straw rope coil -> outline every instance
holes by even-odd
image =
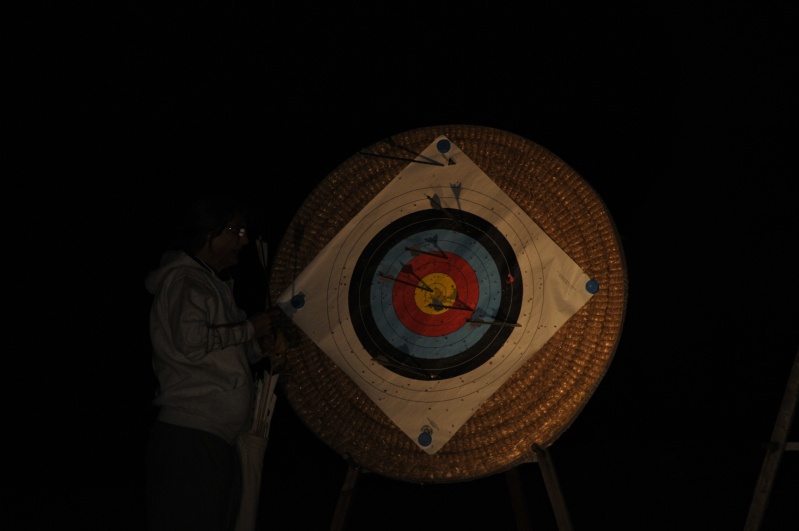
[[[398,146],[419,154],[439,135],[446,135],[510,197],[588,276],[597,281],[602,288],[534,355],[498,389],[438,452],[429,456],[402,432],[323,351],[298,329],[299,343],[287,355],[280,382],[292,407],[305,424],[328,446],[369,470],[390,478],[419,483],[437,483],[461,481],[501,472],[532,458],[534,444],[546,449],[569,427],[592,395],[609,367],[620,337],[626,307],[627,277],[622,247],[612,218],[602,200],[585,180],[553,153],[529,140],[505,131],[473,125],[447,125],[421,128],[397,134],[363,150],[385,157],[354,155],[337,167],[312,191],[296,213],[279,246],[271,272],[271,294],[275,299],[353,217],[409,163],[395,158]]]

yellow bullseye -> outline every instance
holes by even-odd
[[[457,288],[452,278],[445,273],[433,273],[423,277],[419,283],[420,289],[416,290],[415,295],[415,301],[419,309],[423,312],[432,315],[437,315],[446,312],[455,302],[458,298]]]

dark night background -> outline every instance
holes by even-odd
[[[742,530],[799,341],[796,283],[797,214],[795,6],[791,3],[717,2],[679,9],[665,4],[526,6],[496,3],[466,7],[451,3],[269,6],[252,3],[169,2],[149,5],[122,3],[91,9],[74,5],[34,7],[16,46],[26,58],[23,139],[36,148],[22,175],[46,183],[59,213],[49,228],[82,226],[57,256],[77,266],[62,286],[91,309],[67,315],[76,352],[50,360],[48,371],[69,386],[53,415],[59,441],[45,455],[47,504],[37,497],[20,506],[31,520],[54,518],[79,529],[143,530],[144,446],[153,417],[145,274],[156,265],[173,212],[186,192],[198,186],[246,192],[259,209],[255,229],[266,234],[274,251],[292,217],[312,189],[352,154],[395,133],[432,125],[465,124],[492,127],[521,135],[558,155],[594,187],[616,222],[627,260],[629,287],[626,317],[618,350],[596,393],[551,451],[575,530]],[[259,530],[329,529],[348,464],[306,428],[280,393],[265,462]],[[347,529],[469,528],[516,529],[509,490],[503,474],[455,484],[413,485],[364,473],[354,494]],[[799,526],[799,454],[786,451],[762,529],[780,531]],[[557,529],[537,464],[519,467],[532,528]],[[263,298],[265,282],[250,254],[237,269],[241,304],[254,309]]]

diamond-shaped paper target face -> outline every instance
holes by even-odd
[[[380,191],[323,249],[280,296],[277,304],[421,450],[435,454],[501,385],[592,297],[591,280],[477,165],[442,135]]]

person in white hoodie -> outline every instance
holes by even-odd
[[[175,248],[163,254],[160,265],[146,276],[145,287],[153,296],[150,314],[150,333],[153,350],[151,363],[158,382],[158,391],[153,403],[159,410],[151,431],[147,449],[146,513],[150,530],[226,531],[234,528],[241,497],[241,472],[236,439],[250,428],[255,394],[252,365],[269,355],[278,355],[286,350],[286,341],[268,311],[248,316],[235,302],[229,268],[238,263],[240,249],[249,243],[246,212],[231,195],[211,195],[198,200],[191,205]]]

